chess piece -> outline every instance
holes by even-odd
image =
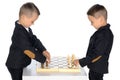
[[[44,63],[41,63],[41,68],[44,68]]]
[[[74,68],[74,66],[75,66],[73,62],[74,62],[75,58],[75,56],[76,55],[72,54],[71,61],[72,68]]]
[[[69,66],[70,64],[70,56],[68,54],[67,60]]]
[[[75,59],[75,56],[76,55],[72,54],[72,63]]]
[[[71,65],[71,59],[69,55],[67,57],[68,68],[69,68],[73,67]]]
[[[74,55],[72,53],[71,59],[71,63],[73,63],[74,59]]]
[[[48,61],[46,61],[46,68],[48,68]]]

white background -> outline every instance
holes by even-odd
[[[0,53],[0,78],[4,80],[10,80],[11,78],[9,73],[5,65],[9,50],[9,47],[11,43],[11,38],[13,31],[14,27],[14,23],[18,18],[19,9],[23,3],[27,2],[28,1],[34,2],[38,7],[41,13],[38,20],[35,23],[32,27],[33,31],[42,42],[51,54],[51,56],[65,56],[73,54],[80,58],[84,57],[86,54],[90,36],[94,33],[95,30],[91,25],[87,17],[86,13],[91,6],[97,3],[104,5],[107,8],[108,12],[108,23],[112,24],[111,25],[111,28],[114,34],[114,42],[109,61],[110,62],[109,69],[109,74],[104,75],[104,80],[111,80],[120,79],[119,75],[120,67],[120,60],[119,56],[120,50],[120,30],[119,26],[120,12],[119,10],[120,6],[118,0],[2,0],[0,3]],[[88,71],[87,67],[86,66],[85,69],[87,73]]]

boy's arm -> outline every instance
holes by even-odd
[[[99,60],[102,56],[99,56],[95,58],[92,60],[92,64],[93,63]]]
[[[47,59],[44,55],[39,53],[36,51],[36,53],[35,53],[30,50],[24,50],[24,54],[28,56],[29,58],[34,59],[39,62],[44,63]]]
[[[31,28],[29,28],[29,31],[30,35],[29,33],[31,41],[33,46],[38,49],[41,53],[44,53],[42,52],[46,50],[46,49],[43,45],[41,41],[34,35]]]
[[[85,58],[79,59],[79,63],[83,67],[89,64],[94,63],[100,60],[104,54],[106,53],[106,50],[107,50],[107,45],[108,45],[108,42],[105,36],[103,34],[98,34],[97,37],[96,41],[93,41],[94,42],[94,46],[91,47],[91,45],[89,45],[89,48],[87,53],[88,55],[86,57],[84,57]],[[91,48],[91,49],[90,48]],[[90,50],[89,50],[90,49]]]
[[[42,54],[44,52],[42,51],[46,51],[46,49],[40,40],[34,35],[32,36],[34,37],[32,37],[34,41],[34,47],[38,49]]]
[[[33,59],[37,59],[38,60],[36,57],[38,56],[34,54],[36,53],[31,52],[33,51],[28,50],[24,50],[24,54],[26,54],[29,58]],[[49,64],[50,62],[50,55],[48,51],[44,51],[43,54],[46,58],[46,59],[48,62]]]
[[[44,55],[39,51],[38,52],[34,46],[33,47],[29,40],[26,36],[25,32],[23,30],[19,30],[19,31],[16,32],[18,33],[14,33],[14,37],[12,39],[13,44],[17,47],[22,51],[24,52],[22,53],[25,53],[31,51],[33,54],[30,55],[32,56],[27,55],[28,53],[26,55],[31,58],[36,60],[42,63],[44,63],[46,59]],[[29,50],[27,51],[24,50]]]
[[[74,65],[78,66],[77,65],[81,64],[79,60],[80,59],[76,59],[75,61],[74,59],[74,63],[73,61]],[[95,58],[91,61],[93,63],[99,60],[102,56],[99,56]],[[83,67],[83,66],[82,65],[82,67]]]
[[[40,40],[34,35],[33,34],[34,46],[36,48],[47,58],[48,62],[50,62],[50,54],[46,49]]]
[[[45,59],[49,62],[47,63],[50,63],[50,59],[51,57],[49,52],[47,51],[43,51],[43,55],[48,59]]]
[[[31,52],[33,51],[28,50],[24,50],[24,54],[26,54],[29,58],[34,59],[35,57],[35,53]]]

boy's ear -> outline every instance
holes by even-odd
[[[100,21],[100,22],[104,21],[104,17],[102,16],[99,17]]]
[[[30,17],[27,15],[23,14],[20,16],[22,19]]]
[[[20,19],[24,19],[24,17],[26,16],[22,15],[21,14]]]
[[[21,18],[24,18],[25,16],[26,15],[21,15]]]

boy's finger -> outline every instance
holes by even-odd
[[[50,63],[50,59],[48,58],[45,60],[49,63]]]
[[[79,63],[78,62],[78,60],[74,60],[74,62],[73,62],[76,67]]]

